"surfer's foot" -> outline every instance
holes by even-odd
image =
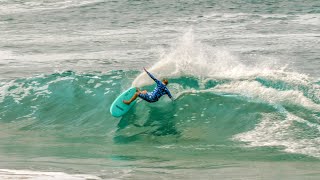
[[[123,103],[127,104],[128,105],[132,102],[124,100],[123,99]]]

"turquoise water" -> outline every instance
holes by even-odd
[[[107,1],[99,0],[77,1],[4,1],[0,2],[0,126],[0,179],[151,179],[319,179],[320,155],[320,101],[319,46],[320,28],[319,1],[188,1],[178,2],[156,1]],[[168,97],[161,98],[159,102],[151,104],[140,100],[123,118],[113,118],[108,110],[116,96],[133,85],[151,91],[155,84],[142,72],[142,67],[146,67],[159,78],[165,77],[169,79],[169,88],[176,100],[172,102]]]

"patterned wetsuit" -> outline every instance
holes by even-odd
[[[162,82],[155,78],[152,74],[147,71],[146,71],[149,76],[155,81],[157,85],[153,91],[152,92],[148,92],[145,94],[140,93],[139,96],[141,98],[149,102],[154,102],[158,101],[160,97],[166,94],[171,98],[172,98],[172,96],[170,92],[166,86]]]

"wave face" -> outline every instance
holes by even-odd
[[[290,73],[273,71],[268,74],[264,73],[247,76],[230,76],[230,71],[225,73],[227,77],[208,77],[177,75],[169,78],[169,88],[177,99],[172,103],[167,97],[161,98],[159,102],[151,104],[143,101],[138,102],[133,109],[119,120],[111,116],[109,112],[110,105],[117,95],[130,86],[133,77],[137,76],[139,72],[135,71],[113,71],[105,73],[80,74],[70,71],[15,80],[1,83],[0,105],[1,109],[0,119],[2,139],[1,143],[4,153],[19,153],[34,157],[39,155],[68,157],[77,156],[93,157],[105,156],[106,152],[98,152],[102,145],[109,156],[124,157],[132,155],[122,147],[130,146],[137,143],[141,143],[148,147],[140,152],[135,152],[134,155],[149,152],[148,148],[159,149],[148,155],[157,157],[154,153],[166,149],[170,150],[168,157],[175,155],[177,151],[188,156],[188,149],[197,154],[205,152],[202,157],[211,152],[210,156],[228,158],[226,149],[235,149],[236,154],[232,157],[250,159],[255,159],[259,153],[260,158],[272,159],[282,155],[285,151],[288,158],[299,158],[303,155],[316,158],[320,158],[320,113],[319,82],[312,82],[306,76]],[[154,85],[144,86],[150,91]],[[156,66],[150,69],[160,69]],[[141,75],[135,80],[145,76]]]

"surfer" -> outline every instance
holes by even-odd
[[[137,87],[137,91],[130,100],[123,100],[123,104],[124,103],[128,105],[138,97],[139,97],[146,101],[151,103],[154,102],[158,101],[160,97],[166,94],[173,100],[173,98],[170,92],[167,87],[166,87],[168,83],[168,79],[164,79],[161,81],[160,81],[157,79],[149,72],[144,68],[143,68],[146,73],[155,81],[157,85],[153,91],[151,92],[147,92],[146,90],[140,91],[139,87],[138,89]]]

